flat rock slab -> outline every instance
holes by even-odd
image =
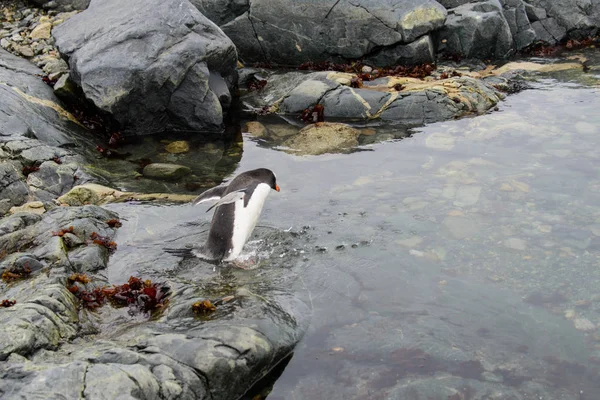
[[[118,0],[92,0],[88,8],[55,28],[53,34],[60,52],[69,60],[72,80],[81,87],[85,96],[99,108],[111,114],[121,124],[123,129],[138,134],[149,134],[171,129],[220,131],[223,120],[223,109],[228,107],[231,100],[229,86],[234,83],[237,58],[235,46],[216,25],[206,18],[187,0],[168,2],[157,0],[137,0],[124,3]]]

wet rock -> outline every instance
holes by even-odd
[[[574,321],[575,328],[578,330],[588,332],[597,330],[596,329],[596,327],[589,319],[585,318],[575,318]]]
[[[85,241],[91,231],[112,239],[115,232],[106,222],[117,215],[96,206],[60,207],[46,213],[43,217],[21,213],[0,221],[0,245],[9,252],[26,243],[32,250],[31,254],[11,254],[3,262],[36,262],[46,269],[34,268],[29,280],[13,283],[11,288],[0,285],[1,298],[11,289],[10,297],[16,299],[17,305],[0,312],[0,334],[8,336],[0,344],[0,393],[17,393],[28,398],[84,395],[91,398],[116,397],[170,398],[176,396],[193,399],[237,399],[290,353],[308,326],[310,312],[306,303],[290,291],[294,278],[290,270],[275,266],[269,267],[269,286],[288,288],[267,293],[242,275],[233,286],[225,283],[222,290],[235,292],[234,304],[216,301],[217,311],[207,319],[194,316],[191,305],[200,298],[216,296],[211,290],[201,292],[195,284],[205,279],[208,287],[220,280],[205,265],[185,266],[186,271],[204,271],[188,282],[169,282],[172,292],[168,307],[153,316],[143,315],[132,317],[106,304],[100,313],[89,314],[64,285],[70,271],[87,272],[92,284],[106,284],[107,255],[103,247]],[[130,274],[148,267],[146,275],[164,275],[164,268],[175,268],[181,259],[164,253],[164,241],[187,231],[173,246],[184,246],[188,239],[198,233],[196,225],[163,225],[158,233],[161,238],[144,237],[150,230],[145,217],[142,230],[129,238],[156,246],[156,252],[135,245],[123,252],[123,257],[115,257],[116,264],[127,267],[112,272]],[[127,204],[122,221],[135,220],[147,213],[134,211]],[[52,236],[51,232],[72,225],[72,231],[61,236]],[[79,334],[94,333],[83,341],[73,341]]]
[[[288,148],[295,154],[304,155],[316,155],[328,153],[334,153],[355,148],[358,144],[358,137],[360,132],[348,125],[339,123],[317,123],[306,127],[299,131],[296,135],[285,141],[283,145]]]
[[[57,201],[62,204],[73,206],[80,206],[90,204],[98,204],[101,198],[95,191],[90,188],[83,186],[78,186],[73,188],[68,192],[62,196],[58,197]]]
[[[152,163],[143,168],[143,175],[148,178],[173,181],[177,180],[191,173],[191,168],[182,165],[161,163]]]
[[[174,141],[165,146],[165,150],[169,153],[174,154],[187,153],[190,149],[189,142],[185,141]]]
[[[244,130],[253,136],[258,138],[267,136],[268,135],[267,128],[261,123],[257,121],[250,121],[246,123],[245,128]]]
[[[285,65],[297,65],[309,61],[338,60],[377,57],[378,51],[388,49],[400,59],[403,52],[395,47],[410,44],[442,25],[446,16],[446,11],[439,3],[430,0],[424,1],[411,0],[397,4],[368,0],[356,4],[343,2],[329,3],[316,3],[311,1],[271,0],[255,0],[245,5],[238,2],[228,2],[226,6],[216,1],[198,0],[199,8],[212,20],[222,24],[221,28],[234,42],[244,60],[252,62],[267,62]],[[415,47],[418,52],[417,60],[430,58],[431,48],[423,48],[420,44]],[[394,56],[386,55],[385,60],[392,60]]]
[[[448,151],[453,149],[455,144],[456,138],[450,134],[444,133],[435,133],[428,136],[425,141],[427,147],[439,150],[443,150]]]
[[[125,4],[117,0],[93,0],[88,9],[52,29],[60,52],[69,59],[72,80],[80,86],[85,96],[102,110],[110,113],[122,126],[123,130],[141,134],[160,132],[169,129],[221,131],[223,119],[223,109],[228,107],[230,98],[227,87],[235,80],[237,55],[234,45],[221,31],[186,0],[179,0],[176,5],[158,0],[129,2]],[[136,63],[131,63],[131,48],[136,48]],[[111,31],[109,36],[101,33]]]
[[[479,222],[470,218],[458,216],[448,216],[443,220],[442,224],[452,237],[456,239],[462,239],[474,236],[479,232],[480,228]]]
[[[453,118],[470,113],[483,113],[498,103],[503,96],[494,87],[480,79],[464,76],[438,80],[427,78],[423,80],[412,78],[384,77],[370,82],[363,82],[363,88],[349,87],[354,74],[334,72],[319,72],[311,74],[276,73],[268,77],[269,84],[259,93],[246,94],[242,99],[251,108],[260,108],[268,106],[282,114],[297,114],[308,108],[317,104],[323,105],[325,117],[366,120],[380,119],[386,121],[400,122],[406,125],[419,125]],[[394,87],[399,84],[404,87],[399,93]]]

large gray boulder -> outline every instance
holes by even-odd
[[[237,1],[195,0],[194,4],[216,23],[225,23],[220,26],[236,45],[243,60],[251,62],[265,62],[284,65],[297,65],[310,61],[359,59],[374,59],[379,64],[394,64],[398,62],[432,61],[433,47],[427,40],[419,40],[444,24],[447,10],[434,0],[411,0],[400,2],[389,0],[364,0],[342,1],[331,0],[318,2],[306,0],[255,0],[246,5]],[[415,49],[407,46],[418,40],[418,53],[413,55]],[[383,59],[376,58],[381,51],[388,53]],[[236,19],[230,19],[236,14]]]
[[[88,9],[55,28],[53,34],[60,52],[68,59],[71,70],[71,77],[81,88],[85,96],[100,109],[109,113],[121,124],[124,131],[145,134],[169,130],[199,130],[220,131],[223,120],[223,110],[229,106],[231,99],[229,88],[236,78],[237,53],[233,44],[217,26],[205,17],[187,0],[168,2],[160,0],[135,0],[124,2],[117,0],[93,0]]]

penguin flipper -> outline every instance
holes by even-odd
[[[206,212],[210,211],[213,208],[221,205],[233,203],[239,200],[243,200],[245,197],[246,193],[246,189],[242,189],[240,190],[234,191],[230,193],[223,197],[218,201],[206,210]]]
[[[218,186],[205,191],[195,198],[192,203],[196,205],[209,201],[216,200],[220,199],[227,188],[227,186]]]

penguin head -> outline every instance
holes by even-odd
[[[275,174],[269,169],[264,168],[260,168],[249,172],[262,182],[268,184],[273,190],[280,191],[280,188],[277,183]]]

